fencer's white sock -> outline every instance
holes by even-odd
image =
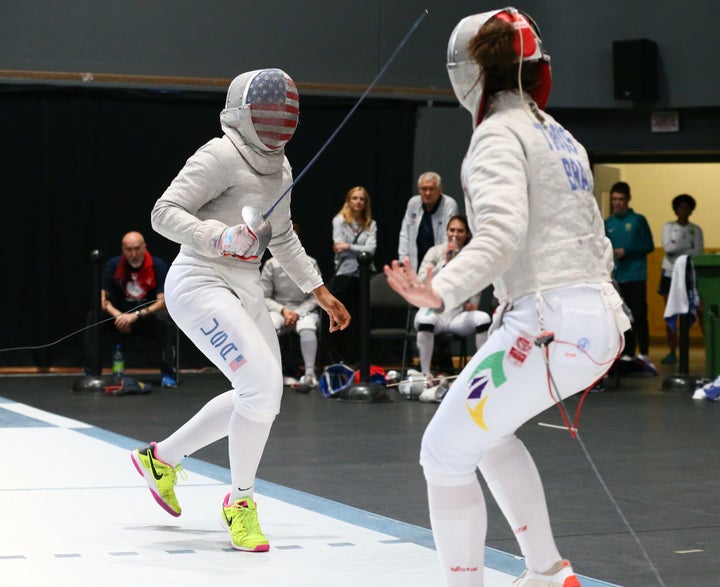
[[[237,411],[233,411],[228,432],[229,454],[232,484],[230,504],[241,497],[253,497],[256,473],[272,426],[272,422],[259,422],[250,420],[241,415]]]
[[[318,344],[317,340],[316,331],[306,329],[299,331],[301,351],[305,366],[305,375],[315,375],[315,364]]]
[[[513,530],[526,560],[526,565],[530,570],[541,573],[546,571],[561,559],[553,537],[542,483],[536,466],[525,446],[517,437],[513,436],[489,450],[480,462],[479,467],[496,501]]]
[[[431,361],[434,347],[434,332],[421,330],[417,332],[416,342],[418,350],[421,372],[426,375],[430,374]]]
[[[483,344],[487,341],[488,335],[487,331],[483,331],[485,332],[479,332],[475,334],[475,345],[476,349],[478,349],[483,346]]]
[[[482,587],[484,572],[484,552],[487,527],[487,513],[483,494],[479,483],[476,479],[462,486],[440,486],[428,482],[428,495],[430,518],[433,535],[440,561],[445,584],[454,587]]]
[[[228,427],[234,407],[232,399],[233,390],[230,390],[210,400],[187,422],[165,440],[158,442],[155,453],[157,457],[174,467],[185,457],[210,444],[228,435]]]

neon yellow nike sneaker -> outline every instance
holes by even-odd
[[[177,473],[185,480],[187,476],[180,465],[173,467],[157,458],[155,454],[156,443],[152,442],[147,446],[137,449],[131,453],[131,459],[138,472],[145,480],[156,502],[165,510],[173,516],[179,517],[182,511],[175,494],[174,487],[177,482]]]
[[[255,502],[249,497],[240,498],[233,503],[229,503],[230,494],[227,494],[222,507],[222,523],[230,532],[232,547],[236,550],[251,552],[265,552],[269,550],[269,542],[262,532],[257,516],[257,508]]]

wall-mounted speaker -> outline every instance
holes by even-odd
[[[649,102],[657,100],[657,66],[658,56],[657,45],[654,41],[646,39],[636,39],[632,40],[613,41],[613,61],[614,97],[618,100],[629,100]]]

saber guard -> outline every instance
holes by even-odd
[[[256,238],[257,242],[257,246],[246,255],[249,257],[254,256],[260,259],[264,253],[272,236],[272,228],[270,223],[258,209],[245,205],[242,209],[242,218],[248,228]]]

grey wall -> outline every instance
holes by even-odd
[[[688,107],[720,105],[720,86],[706,70],[716,54],[714,23],[720,12],[720,4],[715,0],[688,0],[681,3],[669,0],[642,1],[634,0],[608,0],[601,2],[562,0],[527,0],[521,5],[539,22],[552,60],[554,81],[550,107],[593,108],[628,107],[627,102],[613,100],[612,75],[612,41],[643,38],[654,40],[658,45],[659,106]]]
[[[414,164],[415,178],[425,171],[434,170],[442,176],[444,192],[457,200],[461,210],[464,211],[464,203],[460,180],[460,168],[472,131],[470,114],[459,106],[451,107],[438,106],[429,104],[418,109],[416,120],[416,130],[414,154]]]
[[[243,70],[274,65],[283,67],[297,80],[304,94],[359,94],[373,78],[426,7],[429,13],[379,82],[379,95],[410,97],[428,103],[418,108],[414,165],[415,175],[432,168],[443,176],[447,192],[460,198],[459,167],[470,133],[469,116],[454,105],[444,66],[447,38],[461,17],[496,5],[467,0],[332,0],[272,0],[262,3],[244,0],[201,2],[194,0],[128,0],[118,3],[83,0],[67,3],[54,0],[5,0],[0,23],[0,80],[10,84],[33,72],[63,72],[50,83],[101,85],[102,74],[126,76],[124,84],[132,86],[187,84],[224,92],[226,81]],[[715,137],[720,136],[720,85],[712,73],[716,36],[711,28],[720,13],[718,0],[688,0],[681,5],[664,0],[651,3],[628,0],[593,2],[570,0],[525,0],[520,6],[538,20],[552,61],[554,82],[549,107],[592,152],[716,151]],[[613,99],[612,40],[650,38],[659,44],[659,100],[652,105],[640,105]],[[681,132],[663,135],[650,134],[650,109],[681,108]],[[81,82],[84,73],[93,73],[94,81]],[[51,75],[40,73],[36,79],[47,82]]]
[[[367,85],[425,7],[429,9],[428,16],[381,81],[381,85],[405,89],[420,96],[449,88],[444,66],[446,42],[453,27],[462,16],[495,6],[470,0],[334,0],[269,0],[263,3],[246,0],[151,0],[100,1],[4,0],[0,22],[0,69],[22,71],[78,72],[226,79],[250,68],[278,66],[287,70],[300,84],[320,84],[316,91],[329,92],[338,84]],[[520,5],[538,20],[552,58],[555,81],[550,107],[563,108],[626,108],[632,105],[612,99],[611,40],[649,38],[658,42],[660,58],[660,97],[656,106],[689,107],[720,105],[720,85],[711,73],[716,51],[716,33],[712,28],[720,12],[718,0],[689,0],[685,2],[614,0],[595,2],[572,0],[526,0]],[[6,71],[1,74],[9,82],[16,75]]]

